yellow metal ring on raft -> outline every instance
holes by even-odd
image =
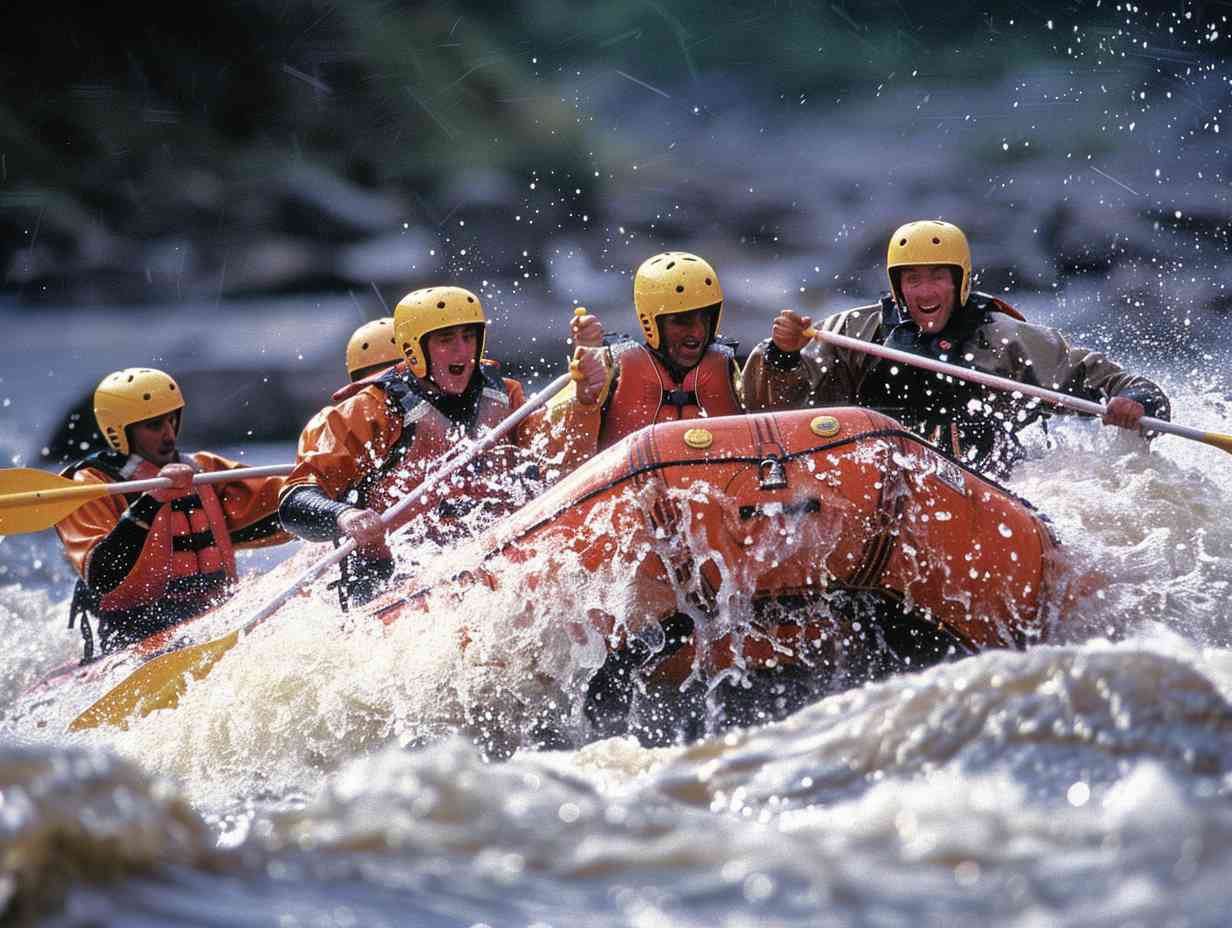
[[[812,432],[820,437],[831,437],[839,433],[841,427],[839,422],[834,416],[824,415],[813,418],[810,423],[810,428]]]
[[[683,439],[686,445],[695,449],[705,449],[711,446],[713,442],[713,435],[709,430],[702,428],[690,428],[684,434]]]

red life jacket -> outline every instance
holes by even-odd
[[[711,343],[699,363],[678,382],[659,358],[644,346],[631,342],[614,347],[617,383],[607,406],[599,436],[598,448],[601,452],[626,436],[650,424],[685,419],[743,414],[732,378],[733,350],[725,345]]]

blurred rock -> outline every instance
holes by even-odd
[[[266,292],[286,292],[303,288],[307,281],[333,277],[333,256],[331,251],[315,241],[283,238],[247,243],[233,250],[226,259],[221,271],[218,291],[225,295],[248,295]]]
[[[358,243],[340,248],[335,253],[333,268],[340,279],[360,285],[381,284],[409,290],[413,282],[424,280],[441,272],[444,264],[439,239],[429,231],[419,227],[410,227],[397,232],[370,238]]]
[[[329,230],[320,228],[322,223],[336,227],[339,231],[373,233],[389,230],[406,218],[405,208],[389,192],[366,190],[319,165],[293,159],[277,176],[281,191],[298,208],[305,225],[303,231],[328,234]]]

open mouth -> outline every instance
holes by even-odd
[[[467,365],[463,363],[464,364],[452,364],[448,365],[448,370],[451,375],[456,376],[460,376],[465,372]]]

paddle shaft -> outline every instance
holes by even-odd
[[[1010,379],[950,364],[881,345],[814,328],[805,333],[835,346],[876,356],[1010,392],[1015,392],[1100,417],[1105,416],[1106,408],[1102,404],[1045,388],[1026,384]],[[1212,433],[1154,418],[1143,416],[1140,421],[1142,429],[1172,434],[1207,443]]]
[[[438,485],[490,448],[573,379],[573,375],[568,372],[561,375],[525,402],[521,407],[461,454],[453,457],[445,466],[423,482],[411,493],[381,515],[382,522],[388,525],[406,510]],[[240,630],[245,635],[272,615],[304,586],[320,575],[331,566],[341,561],[355,550],[357,545],[354,539],[348,539],[326,557],[295,578],[290,585],[261,608]]]
[[[54,500],[89,499],[107,495],[139,492],[173,486],[172,481],[167,478],[156,477],[142,480],[108,483],[84,483],[50,489],[0,495],[0,508],[19,508]],[[293,465],[270,465],[208,472],[194,475],[193,484],[228,482],[232,480],[285,475],[291,472]]]

